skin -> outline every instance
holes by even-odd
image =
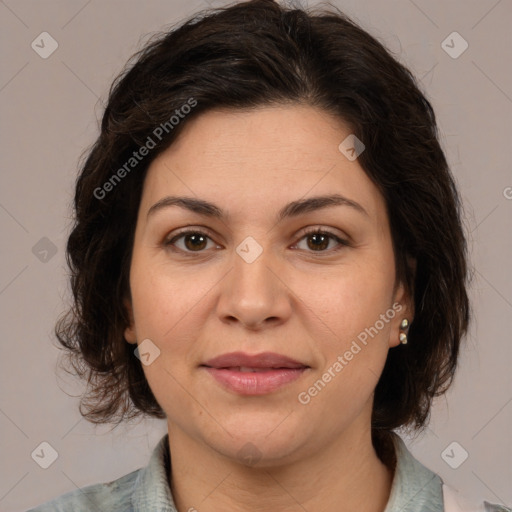
[[[400,320],[413,317],[411,299],[402,285],[396,281],[392,242],[384,198],[356,161],[349,161],[337,147],[351,132],[342,121],[310,106],[280,106],[248,111],[210,111],[188,122],[177,141],[151,163],[145,182],[137,221],[130,275],[131,298],[126,304],[133,320],[125,332],[127,342],[135,344],[148,338],[160,349],[160,356],[143,369],[152,391],[167,415],[172,464],[171,487],[179,511],[219,512],[227,510],[248,511],[352,511],[383,512],[389,497],[394,472],[380,461],[372,445],[370,424],[374,390],[390,349],[399,344]],[[299,379],[265,396],[242,396],[224,389],[198,365],[217,355],[238,350],[253,354],[271,350],[311,366]],[[298,394],[309,389],[350,347],[357,335],[376,322],[396,302],[403,307],[306,406],[298,401]],[[277,212],[287,203],[308,197],[338,193],[362,205],[366,215],[344,204],[320,209],[276,222]],[[151,206],[170,194],[210,200],[228,214],[223,220],[206,217],[173,205],[147,215]],[[264,251],[252,264],[243,260],[235,250],[248,235],[254,238]],[[349,242],[347,247],[332,239],[324,244],[303,233],[306,227],[320,227]],[[166,246],[181,227],[206,231],[209,238],[199,243],[183,237]],[[248,463],[239,452],[250,441],[260,459]]]

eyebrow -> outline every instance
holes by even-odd
[[[347,206],[368,217],[368,212],[358,203],[339,194],[334,194],[330,195],[318,196],[298,200],[289,203],[280,210],[277,216],[277,221],[279,222],[287,218],[296,217],[303,214],[322,209],[335,206]],[[223,210],[213,203],[200,199],[183,196],[166,196],[151,206],[148,211],[147,218],[159,211],[172,206],[177,206],[203,216],[221,219],[227,219],[228,215]]]

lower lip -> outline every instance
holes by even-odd
[[[239,394],[248,395],[261,395],[270,393],[277,390],[283,386],[296,380],[302,375],[307,368],[300,368],[296,369],[286,368],[268,370],[261,372],[244,372],[233,370],[204,367],[207,372],[211,375],[222,385],[226,388]]]

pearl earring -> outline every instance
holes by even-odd
[[[400,324],[400,329],[403,330],[407,330],[409,326],[409,322],[405,317]],[[407,344],[407,334],[403,332],[399,335],[400,342],[403,344]]]

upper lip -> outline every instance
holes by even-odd
[[[205,362],[202,366],[206,366],[214,368],[246,367],[251,368],[306,368],[308,366],[286,356],[271,352],[265,352],[258,354],[252,355],[241,352],[231,352],[216,357]]]

